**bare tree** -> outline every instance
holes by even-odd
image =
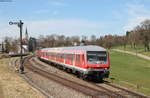
[[[97,40],[95,35],[91,35],[91,39],[90,44],[96,45],[94,44],[96,44],[96,40]]]
[[[19,40],[16,40],[10,37],[5,37],[5,41],[4,39],[5,45],[5,52],[7,53],[12,52],[16,53],[18,50]]]
[[[72,35],[71,40],[72,45],[79,45],[80,43],[80,37],[78,36],[73,36]]]
[[[8,53],[10,52],[11,47],[11,43],[10,43],[12,39],[9,37],[5,37],[5,41],[4,39],[5,45],[5,52]]]
[[[145,49],[145,51],[148,50],[146,51],[150,51],[149,45],[150,39],[150,20],[146,19],[148,20],[146,20],[142,22],[141,23],[141,28],[139,32],[143,40],[142,41],[144,45]]]

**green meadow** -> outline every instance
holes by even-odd
[[[111,50],[110,52],[111,66],[111,71],[110,78],[115,78],[115,80],[108,79],[108,80],[113,82],[122,86],[124,86],[131,89],[136,91],[141,92],[150,96],[150,61],[142,59],[138,57],[123,53],[117,52]]]

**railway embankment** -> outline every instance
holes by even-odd
[[[38,91],[34,88],[32,87],[27,83],[15,72],[13,72],[15,71],[11,69],[11,64],[13,64],[9,62],[11,61],[15,61],[14,60],[9,58],[4,58],[6,59],[0,59],[0,98],[45,98],[45,96],[44,96]]]

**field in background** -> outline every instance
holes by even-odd
[[[146,93],[144,94],[150,95],[150,75],[149,77],[150,73],[150,61],[142,59],[138,57],[123,53],[112,51],[110,51],[111,65],[111,73],[110,78],[112,77],[116,79],[113,82],[123,86],[125,86],[129,88],[133,89],[139,92]]]
[[[123,47],[125,46],[120,46],[114,47],[114,48],[127,51],[135,52],[136,54],[136,52],[150,57],[150,50],[149,52],[145,52],[144,48],[145,47],[141,45],[137,45],[137,49],[131,48],[131,46],[130,45],[126,45],[126,48]]]

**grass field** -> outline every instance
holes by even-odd
[[[150,50],[149,52],[145,52],[144,47],[145,46],[138,45],[137,48],[137,52],[136,49],[132,48],[131,47],[130,45],[126,45],[126,48],[123,47],[125,46],[121,46],[113,47],[114,48],[123,50],[128,51],[136,52],[150,57]]]
[[[142,59],[138,57],[123,53],[115,52],[116,51],[112,51],[110,52],[111,60],[111,73],[110,77],[111,77],[115,78],[114,83],[116,83],[120,85],[128,87],[135,90],[146,94],[150,96],[150,61]]]

